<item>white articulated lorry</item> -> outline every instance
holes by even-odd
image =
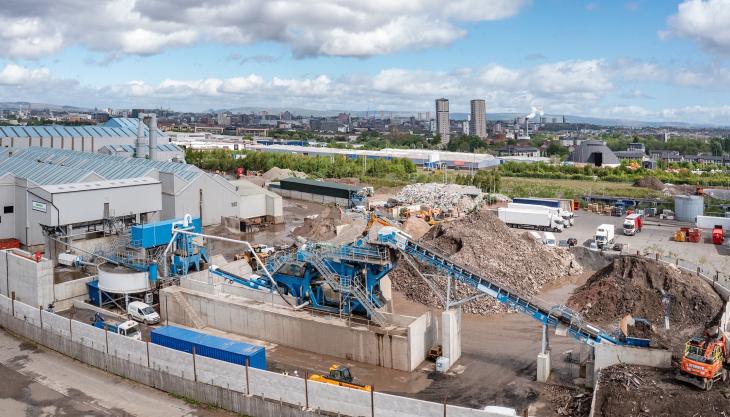
[[[563,219],[555,213],[548,211],[539,209],[535,210],[531,209],[530,210],[519,208],[498,208],[497,210],[499,219],[507,225],[511,227],[527,228],[545,231],[562,232],[563,228]]]
[[[555,215],[561,217],[563,220],[563,227],[566,228],[572,226],[574,221],[574,217],[572,213],[560,208],[538,205],[510,202],[507,207],[512,208],[527,210],[537,211],[542,210],[549,211]]]
[[[615,234],[615,228],[613,224],[602,224],[597,227],[595,237],[595,242],[598,248],[602,248],[608,246],[614,242]]]

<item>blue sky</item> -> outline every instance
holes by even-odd
[[[486,98],[488,112],[528,112],[535,106],[550,114],[572,114],[599,117],[729,124],[730,106],[726,99],[730,85],[730,0],[639,0],[635,1],[503,0],[414,0],[410,2],[330,0],[222,0],[206,4],[192,0],[101,0],[95,8],[85,7],[82,0],[32,0],[0,10],[0,101],[22,100],[95,107],[169,107],[183,111],[246,106],[365,110],[370,109],[432,111],[434,98],[449,97],[452,111],[466,111],[469,98]]]

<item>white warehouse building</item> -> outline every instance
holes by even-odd
[[[203,225],[220,224],[222,217],[235,217],[239,215],[239,194],[235,186],[220,176],[208,174],[194,166],[183,163],[158,161],[52,148],[29,147],[21,149],[0,147],[0,238],[16,238],[24,245],[32,247],[46,243],[43,233],[43,226],[58,228],[63,235],[83,230],[93,230],[113,218],[126,224],[183,217],[186,213],[201,217]]]

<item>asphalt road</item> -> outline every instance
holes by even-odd
[[[604,216],[579,210],[576,214],[575,225],[556,235],[556,238],[562,240],[571,237],[575,237],[580,245],[589,246],[595,234],[596,228],[601,224],[614,224],[616,231],[615,241],[619,243],[628,244],[628,251],[633,253],[647,249],[653,252],[662,251],[665,255],[678,257],[706,267],[730,274],[730,249],[727,244],[723,245],[716,245],[712,244],[709,231],[703,231],[703,240],[699,243],[677,242],[672,239],[678,227],[677,223],[661,222],[656,218],[648,218],[642,232],[634,236],[624,236],[622,227],[624,217]]]
[[[183,417],[233,417],[235,414],[216,409],[211,409],[189,404],[182,400],[174,398],[165,393],[88,366],[57,353],[20,339],[0,330],[0,404],[0,415],[4,417],[63,416],[69,417],[94,416]]]

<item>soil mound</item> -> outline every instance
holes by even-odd
[[[625,256],[614,259],[610,265],[595,274],[569,298],[568,305],[572,308],[580,310],[587,319],[599,323],[613,323],[627,314],[649,320],[652,324],[659,325],[664,322],[663,294],[668,294],[670,298],[669,314],[670,324],[683,326],[707,323],[713,320],[723,305],[722,299],[707,282],[673,266],[634,256]]]
[[[420,243],[440,251],[455,261],[467,266],[525,296],[532,296],[545,284],[559,277],[574,273],[579,273],[580,267],[568,251],[544,246],[522,233],[510,230],[491,211],[480,211],[454,221],[442,223],[434,227],[420,239]],[[439,299],[407,263],[401,260],[395,270],[391,272],[393,288],[415,301],[432,306],[443,307]],[[476,314],[487,314],[495,312],[506,311],[504,307],[493,299],[485,297],[462,305],[465,312]],[[455,288],[457,296],[462,297],[475,294],[472,288],[457,284]],[[423,265],[418,269],[425,273],[436,273]],[[446,279],[437,279],[440,288],[446,288]]]
[[[651,176],[647,176],[642,178],[635,181],[633,185],[636,187],[640,187],[647,188],[659,191],[663,191],[666,187],[664,183],[659,180],[655,177]]]

